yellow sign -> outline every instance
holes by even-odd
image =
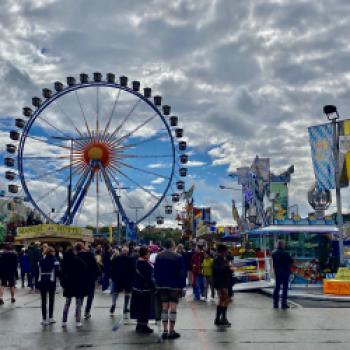
[[[80,227],[68,226],[56,224],[41,224],[41,225],[22,227],[17,228],[17,235],[16,240],[36,239],[48,237],[63,238],[77,240],[81,239],[85,241],[89,241],[92,240],[92,231],[88,229]]]

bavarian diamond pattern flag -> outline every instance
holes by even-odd
[[[333,128],[331,123],[321,125],[309,127],[308,129],[311,147],[311,152],[313,165],[317,186],[317,188],[321,190],[328,189],[333,189],[336,187],[335,178],[335,160],[333,152]]]

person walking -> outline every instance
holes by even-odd
[[[204,256],[203,247],[199,246],[197,246],[195,252],[192,257],[192,263],[193,285],[193,292],[194,300],[200,300],[204,295],[204,289],[203,268],[203,264]]]
[[[194,249],[189,249],[189,250],[185,252],[184,259],[185,257],[185,263],[187,275],[187,286],[191,287],[193,283],[192,264],[192,258],[194,253]]]
[[[19,258],[20,272],[21,276],[22,288],[25,288],[25,279],[27,276],[27,285],[29,288],[29,279],[30,269],[29,258],[27,252],[28,251],[24,248],[22,248]]]
[[[148,334],[153,333],[153,329],[148,326],[148,322],[150,314],[151,308],[151,300],[152,294],[155,290],[155,286],[153,274],[153,266],[149,259],[149,252],[147,247],[144,246],[139,249],[139,257],[136,263],[136,272],[132,292],[130,308],[130,317],[137,319],[136,332],[140,333],[144,333]]]
[[[72,248],[69,248],[63,257],[61,273],[61,284],[63,288],[63,295],[66,299],[63,312],[62,327],[66,327],[67,323],[68,315],[72,299],[72,298],[76,298],[76,303],[75,318],[77,327],[82,327],[81,318],[81,313],[82,301],[84,297],[88,295],[88,272],[86,264],[76,253]]]
[[[29,280],[29,287],[30,287],[32,291],[37,290],[38,290],[38,264],[41,259],[41,253],[39,248],[39,244],[36,242],[32,242],[29,247],[28,250],[28,256],[30,269]]]
[[[279,299],[281,284],[282,286],[282,292],[281,309],[288,309],[289,307],[287,301],[289,281],[293,260],[290,255],[285,249],[285,241],[280,239],[277,243],[277,248],[272,255],[273,265],[275,276],[275,282],[276,280],[273,296],[273,304],[274,308],[279,308]]]
[[[17,255],[10,244],[6,244],[3,252],[1,256],[0,267],[1,272],[0,301],[0,305],[4,304],[3,296],[4,290],[7,286],[10,289],[11,303],[15,303],[15,287],[16,279],[18,264],[18,259]]]
[[[59,263],[55,256],[55,249],[52,247],[47,247],[45,250],[45,256],[40,260],[39,265],[38,286],[40,291],[41,297],[42,320],[41,324],[44,326],[55,323],[56,322],[53,317],[56,287],[56,280],[59,273]],[[47,296],[49,300],[49,318],[47,321]]]
[[[220,326],[230,327],[231,323],[227,319],[227,308],[230,302],[229,295],[229,289],[231,285],[232,272],[228,261],[226,257],[228,250],[226,246],[220,243],[217,248],[217,256],[214,260],[213,267],[213,280],[214,286],[217,291],[218,297],[218,302],[216,316],[214,323],[215,325]]]
[[[180,337],[179,333],[175,331],[175,325],[177,317],[177,307],[179,298],[182,294],[182,290],[186,287],[186,270],[183,258],[175,252],[175,242],[170,239],[165,242],[165,250],[158,254],[155,264],[154,273],[157,290],[162,303],[162,311],[161,316],[163,327],[162,339],[175,339]]]
[[[86,250],[83,242],[78,242],[75,247],[76,252],[78,257],[82,259],[85,263],[88,271],[87,282],[87,297],[84,314],[84,318],[87,319],[91,318],[91,312],[92,304],[94,299],[96,282],[98,278],[99,274],[99,269],[96,260],[94,256],[90,251]]]
[[[210,251],[205,251],[204,254],[203,267],[204,287],[204,296],[207,301],[208,295],[208,290],[210,287],[211,296],[211,300],[214,300],[215,294],[215,290],[213,282],[213,269],[214,259],[210,253]]]
[[[102,256],[102,279],[101,283],[102,287],[102,291],[107,291],[109,287],[110,283],[111,265],[111,258],[112,254],[111,251],[111,247],[107,244],[104,249],[104,252]]]
[[[121,292],[124,292],[124,303],[123,312],[124,318],[127,318],[130,311],[129,308],[130,296],[134,279],[135,273],[135,262],[133,257],[129,255],[129,251],[128,247],[123,247],[120,255],[116,256],[111,262],[111,271],[112,287],[111,291],[112,297],[112,304],[110,310],[110,314],[113,315],[114,314],[118,297]]]

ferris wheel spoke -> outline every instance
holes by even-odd
[[[61,148],[69,150],[70,148],[70,147],[62,145],[56,144],[51,142],[50,143],[48,139],[44,139],[42,138],[30,135],[27,135],[27,138],[33,139],[33,140],[47,144],[51,146],[58,147],[56,148]]]
[[[132,165],[126,163],[119,160],[117,162],[116,160],[114,164],[117,165],[115,166],[121,165],[134,170],[138,170],[137,171],[152,175],[156,177],[160,177],[165,179],[168,180],[171,178],[166,176],[165,176],[161,174],[151,171],[136,167]]]
[[[68,164],[58,169],[47,171],[49,172],[39,173],[41,174],[36,174],[35,177],[30,178],[29,180],[33,181],[34,180],[42,179],[49,175],[58,173],[65,170],[69,169],[70,165]]]
[[[56,99],[55,104],[56,107],[57,105],[58,110],[63,114],[73,127],[80,137],[84,137],[84,136],[77,127],[73,120],[72,119],[63,109],[60,105]]]
[[[167,131],[163,129],[160,135],[153,136],[149,138],[147,138],[141,141],[133,143],[123,145],[123,147],[128,148],[133,148],[140,145],[157,140],[158,139],[165,135]]]
[[[23,156],[22,159],[25,160],[29,161],[32,160],[49,161],[51,160],[55,161],[60,160],[64,160],[69,159],[69,155],[62,155],[60,156],[55,157],[53,156]]]
[[[58,190],[62,185],[68,182],[69,178],[69,176],[66,176],[68,177],[58,183],[55,187],[50,189],[50,190],[46,192],[42,195],[36,200],[37,203],[42,201],[43,200],[48,196],[52,194]]]
[[[70,136],[67,133],[62,130],[51,123],[45,119],[40,115],[36,117],[41,120],[43,122],[50,126],[50,127],[58,132],[68,138]]]
[[[158,201],[160,198],[153,194],[151,191],[147,189],[136,181],[134,180],[119,169],[115,168],[114,169],[115,171],[127,179],[136,186],[142,190],[150,195]]]
[[[96,135],[99,135],[99,87],[97,87],[96,90]]]
[[[119,101],[120,95],[122,90],[120,89],[119,89],[114,100],[113,107],[106,125],[104,129],[103,136],[104,139],[106,139],[106,135],[111,123],[117,106]]]
[[[159,155],[145,155],[127,154],[118,154],[118,157],[121,158],[125,159],[126,158],[169,158],[173,156],[171,154]]]
[[[157,117],[158,114],[156,112],[154,115],[147,119],[131,131],[124,135],[120,138],[112,142],[112,145],[117,145],[121,144],[124,140],[129,138],[130,137],[150,122]]]
[[[85,113],[81,103],[81,101],[79,97],[78,92],[79,91],[75,90],[75,95],[79,105],[79,107],[83,117],[85,126],[88,134],[91,138],[92,134],[91,131],[89,127]]]
[[[100,215],[100,200],[99,183],[99,174],[97,171],[95,175],[96,189],[96,232],[98,235],[99,231]]]
[[[134,111],[141,101],[141,99],[138,99],[135,104],[134,104],[130,110],[126,115],[119,126],[112,132],[109,139],[110,139],[116,136],[117,134],[122,128],[126,123],[131,116]]]

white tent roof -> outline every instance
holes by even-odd
[[[318,233],[322,234],[331,233],[338,233],[339,229],[333,225],[270,225],[262,228],[249,231],[248,234],[269,234],[294,233],[303,232],[312,233]]]

